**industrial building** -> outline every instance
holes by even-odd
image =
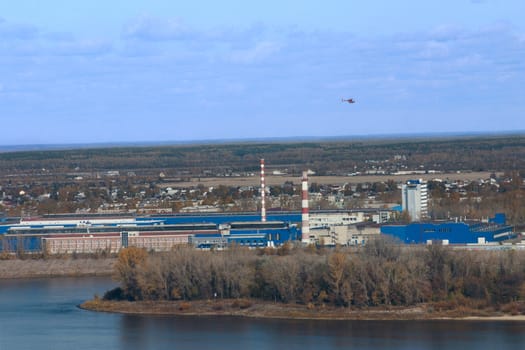
[[[327,228],[334,226],[349,225],[353,225],[370,221],[377,224],[381,224],[389,221],[394,210],[381,208],[380,209],[372,208],[364,208],[360,209],[338,210],[323,210],[309,212],[309,221],[310,229]]]
[[[94,253],[101,252],[114,253],[119,251],[122,247],[134,246],[156,251],[170,250],[175,244],[187,244],[191,235],[202,233],[216,232],[216,224],[187,224],[165,225],[156,221],[153,224],[149,222],[127,222],[123,224],[108,223],[102,224],[88,224],[81,222],[75,224],[73,220],[63,220],[61,225],[43,225],[39,222],[34,225],[17,225],[10,227],[0,240],[0,247],[2,251],[46,252],[51,254],[68,253]]]
[[[311,229],[322,228],[327,228],[332,226],[345,225],[349,225],[358,223],[363,222],[367,219],[364,211],[327,211],[325,212],[321,212],[311,213],[309,219],[310,227]]]
[[[381,227],[381,234],[390,235],[407,244],[431,244],[435,243],[446,244],[473,244],[491,242],[500,242],[517,237],[512,226],[506,224],[506,219],[505,215],[500,213],[493,218],[485,221],[460,221],[426,222],[416,222],[405,225],[385,225]]]
[[[369,240],[380,237],[380,227],[378,224],[366,222],[366,223],[363,222],[358,224],[342,225],[333,225],[322,227],[312,228],[310,231],[311,240],[317,245],[333,246],[338,245],[350,246],[357,245],[365,245]]]
[[[230,244],[236,244],[249,247],[277,247],[289,241],[298,241],[298,230],[296,225],[283,221],[247,221],[223,223],[207,222],[190,222],[173,224],[167,223],[168,219],[157,218],[153,219],[120,218],[108,219],[82,219],[76,220],[72,218],[60,219],[54,219],[24,220],[17,224],[3,227],[0,237],[0,251],[9,252],[25,252],[29,253],[46,252],[51,254],[92,253],[104,252],[109,253],[116,253],[123,247],[133,246],[155,251],[169,251],[174,245],[191,243],[200,248],[211,247],[224,247]],[[222,220],[236,218],[227,215],[222,217],[198,217],[202,220],[218,218]],[[196,218],[185,216],[186,220],[190,221]]]
[[[299,238],[299,231],[296,225],[278,221],[266,221],[264,222],[244,222],[232,223],[229,225],[221,225],[218,232],[214,233],[196,234],[189,236],[189,243],[200,249],[221,249],[233,244],[240,246],[255,248],[274,247],[280,246],[287,242],[296,242]]]
[[[298,225],[304,217],[297,213],[281,213],[275,216],[270,215],[264,223],[257,214],[217,215],[218,214],[190,216],[186,215],[149,218],[130,218],[120,217],[109,219],[84,218],[76,220],[71,217],[34,220],[23,220],[20,224],[0,225],[0,252],[19,252],[78,253],[117,252],[123,247],[134,246],[156,251],[166,251],[178,244],[191,244],[202,249],[226,247],[231,244],[250,247],[276,247],[287,242],[299,242],[306,238],[308,243],[330,245],[362,245],[381,234],[394,236],[403,243],[414,244],[440,243],[445,244],[472,244],[490,242],[501,242],[517,236],[512,227],[506,224],[505,214],[498,214],[493,218],[483,221],[460,221],[414,222],[407,225],[379,225],[370,221],[372,214],[326,212],[317,214],[323,225],[310,227],[307,238],[303,236],[304,232]],[[340,220],[351,217],[368,218],[366,221],[348,225],[348,220]]]

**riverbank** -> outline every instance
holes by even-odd
[[[246,299],[232,300],[180,301],[147,301],[135,302],[94,299],[83,303],[80,307],[87,310],[102,312],[167,316],[227,316],[257,318],[288,319],[333,320],[434,320],[451,319],[456,320],[525,321],[525,315],[512,315],[492,310],[483,310],[471,309],[435,310],[431,304],[426,304],[410,307],[379,307],[357,308],[341,308],[309,305],[285,304]]]
[[[29,278],[58,277],[110,276],[113,272],[113,267],[117,258],[76,258],[69,257],[65,258],[33,259],[16,259],[0,260],[0,279]]]

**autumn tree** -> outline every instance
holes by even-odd
[[[117,281],[119,281],[124,292],[131,300],[138,300],[142,299],[143,287],[140,282],[140,278],[141,268],[144,268],[146,264],[148,256],[147,252],[143,249],[132,247],[121,249],[118,255],[117,261],[115,265],[115,277]]]
[[[330,294],[332,297],[334,304],[340,306],[347,306],[351,303],[352,297],[350,269],[346,254],[342,252],[335,252],[328,256],[328,273],[327,277],[330,288]]]

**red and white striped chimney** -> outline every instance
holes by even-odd
[[[302,243],[310,243],[310,236],[309,217],[309,213],[308,190],[308,184],[307,171],[303,171],[302,178]]]
[[[260,171],[261,191],[261,221],[264,222],[266,221],[266,217],[265,196],[265,174],[264,167],[265,167],[264,163],[264,159],[260,159],[260,165],[261,171]]]

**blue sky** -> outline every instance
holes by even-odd
[[[208,1],[118,1],[17,0],[0,5],[0,113],[3,145],[109,142],[174,141],[306,136],[372,135],[406,133],[525,131],[525,0],[357,1],[261,1],[256,4],[238,0]],[[353,97],[358,102],[352,105],[341,103],[343,97]]]

